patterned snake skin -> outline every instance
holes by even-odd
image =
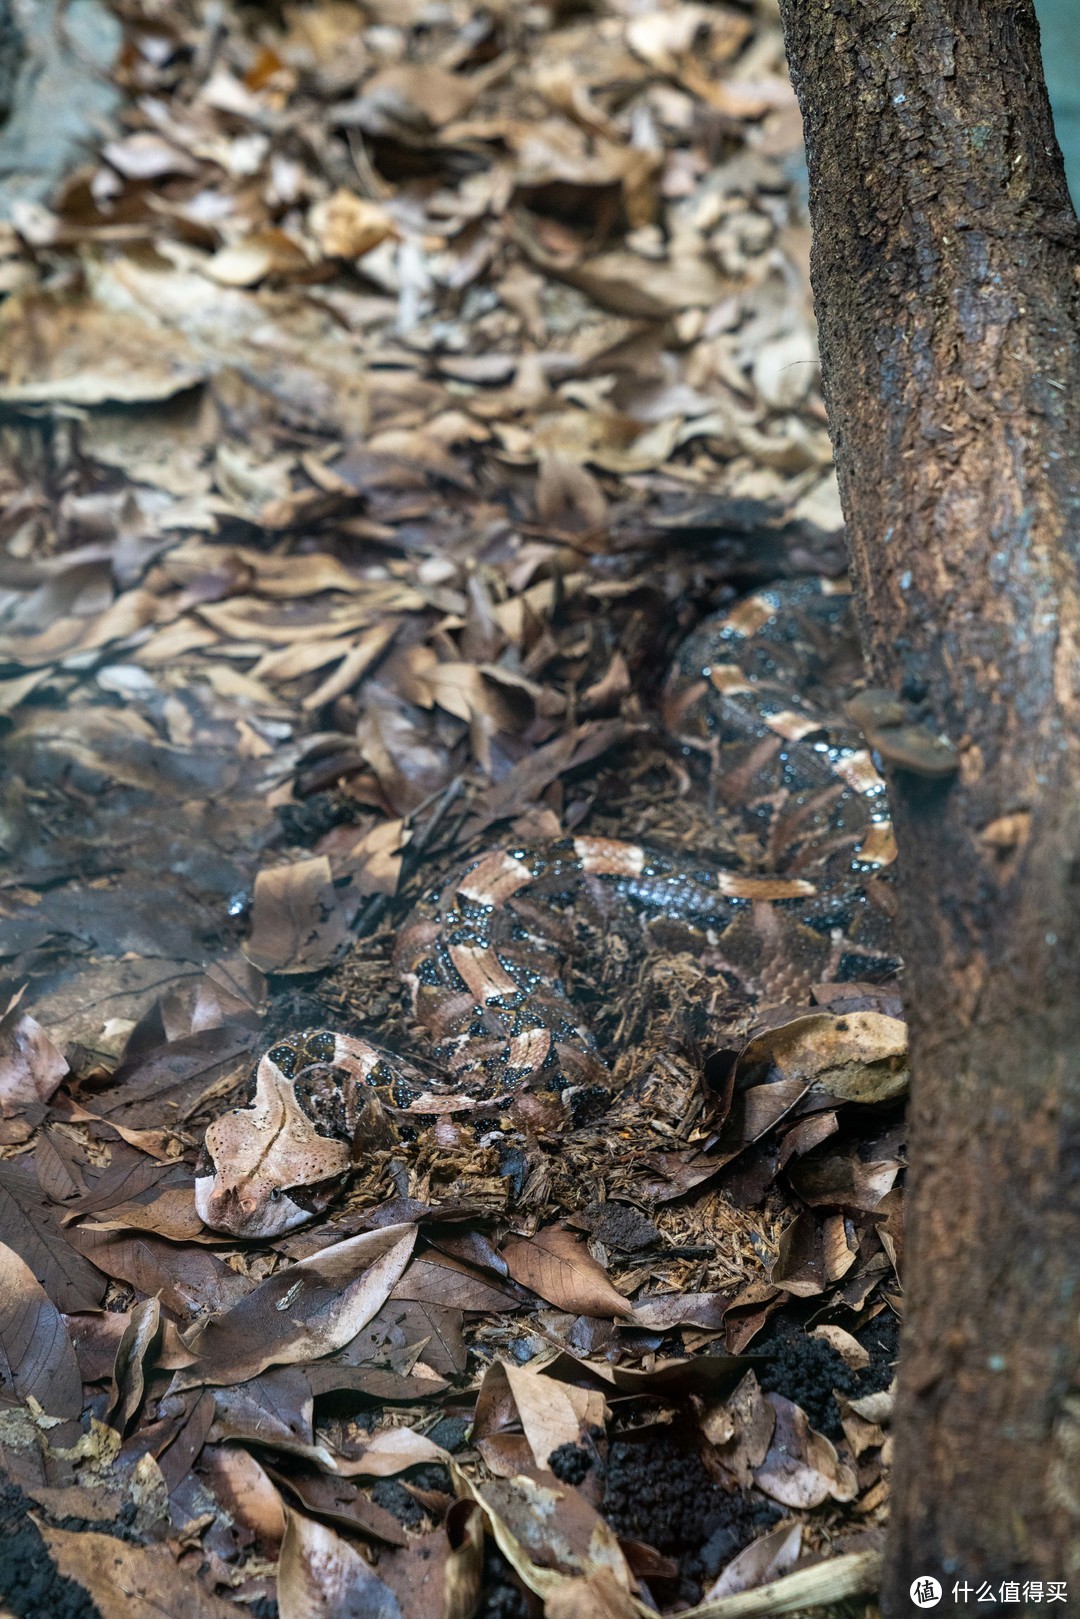
[[[816,981],[879,976],[897,966],[890,947],[888,878],[880,873],[895,858],[884,787],[860,734],[835,716],[846,686],[860,672],[848,597],[835,583],[812,580],[780,584],[743,599],[728,615],[704,624],[684,642],[664,690],[664,724],[677,745],[707,759],[715,790],[762,854],[754,870],[723,869],[697,854],[686,856],[604,838],[578,836],[538,846],[497,848],[455,868],[425,894],[399,932],[394,959],[443,1080],[427,1085],[423,1100],[442,1094],[500,1102],[523,1086],[577,1097],[605,1086],[609,1070],[562,981],[561,970],[573,944],[572,902],[583,887],[650,917],[675,919],[696,931],[749,999],[799,1001]],[[237,1236],[264,1237],[284,1232],[325,1208],[391,1111],[418,1104],[420,1094],[389,1054],[364,1040],[318,1031],[273,1046],[259,1064],[254,1102],[211,1123],[196,1176],[196,1204],[206,1224]]]

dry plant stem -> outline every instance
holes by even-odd
[[[884,1595],[886,1614],[909,1613],[908,1582],[923,1572],[952,1580],[1080,1578],[1080,856],[1080,343],[1076,266],[1078,237],[1046,98],[1032,0],[781,0],[788,52],[807,132],[814,238],[813,272],[825,385],[863,631],[874,680],[919,701],[961,749],[962,771],[950,785],[895,774],[890,786],[901,854],[901,929],[914,1065],[911,1210],[892,1539]]]

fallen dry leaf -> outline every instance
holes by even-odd
[[[104,1619],[235,1619],[234,1604],[214,1594],[189,1567],[178,1564],[172,1550],[164,1545],[136,1546],[105,1533],[66,1530],[44,1526],[41,1532],[60,1573],[84,1587]]]
[[[763,1394],[754,1372],[750,1370],[726,1400],[705,1410],[702,1420],[702,1431],[715,1448],[717,1458],[744,1489],[753,1483],[754,1471],[764,1462],[776,1428],[776,1413]]]
[[[342,187],[313,207],[309,216],[309,223],[323,253],[329,257],[360,258],[388,238],[398,235],[395,224],[384,208]]]
[[[440,1307],[479,1311],[509,1312],[519,1309],[523,1301],[521,1295],[509,1285],[500,1285],[497,1277],[479,1275],[471,1268],[445,1255],[438,1255],[430,1251],[414,1260],[394,1289],[392,1297]]]
[[[285,1534],[281,1546],[277,1585],[278,1611],[282,1619],[402,1619],[402,1611],[395,1595],[357,1551],[331,1529],[287,1508]]]
[[[601,1391],[582,1388],[547,1377],[535,1369],[500,1360],[487,1369],[478,1397],[473,1428],[473,1442],[477,1445],[492,1471],[501,1476],[511,1476],[520,1469],[505,1470],[504,1460],[520,1455],[521,1446],[512,1442],[519,1437],[504,1431],[520,1422],[532,1461],[538,1469],[547,1470],[552,1452],[563,1445],[578,1445],[591,1427],[604,1425],[606,1405]]]
[[[198,1356],[197,1366],[186,1377],[188,1384],[241,1382],[276,1364],[294,1364],[332,1353],[351,1340],[380,1309],[407,1265],[416,1237],[416,1226],[397,1224],[344,1240],[276,1274],[224,1313],[196,1326],[188,1345]]]
[[[156,1298],[141,1301],[134,1306],[117,1348],[106,1418],[123,1435],[142,1402],[146,1384],[146,1363],[151,1355],[161,1329],[160,1302]]]
[[[548,1595],[545,1605],[545,1619],[640,1619],[641,1609],[638,1603],[609,1570],[601,1568],[592,1570],[581,1578],[563,1582]]]
[[[210,1480],[216,1497],[235,1520],[249,1530],[269,1549],[279,1545],[285,1533],[285,1512],[280,1495],[266,1472],[248,1450],[236,1445],[209,1445],[204,1448],[199,1461],[199,1473]]]
[[[294,1500],[314,1517],[382,1545],[405,1546],[410,1542],[397,1518],[385,1508],[372,1501],[362,1489],[351,1480],[317,1473],[286,1475],[273,1470],[271,1476],[281,1487],[289,1499]]]
[[[188,1185],[168,1188],[144,1202],[127,1202],[109,1206],[97,1219],[85,1222],[85,1229],[99,1231],[142,1230],[171,1241],[184,1242],[221,1242],[204,1227],[195,1207],[193,1182]]]
[[[558,1308],[587,1315],[631,1317],[634,1308],[612,1285],[605,1271],[591,1256],[586,1245],[565,1228],[549,1227],[530,1239],[514,1239],[504,1245],[502,1253],[512,1278]]]
[[[606,1406],[602,1393],[558,1382],[528,1368],[504,1362],[505,1374],[518,1411],[523,1429],[538,1468],[548,1468],[551,1453],[563,1444],[577,1445],[590,1428],[604,1425]]]
[[[106,1287],[106,1278],[74,1248],[60,1229],[56,1210],[41,1193],[36,1177],[14,1164],[0,1161],[0,1229],[8,1246],[20,1256],[34,1274],[41,1279],[50,1298],[63,1311],[93,1310],[101,1301]]]
[[[198,384],[206,374],[205,365],[183,334],[151,325],[134,315],[35,295],[24,302],[17,296],[6,300],[0,325],[7,377],[0,389],[0,398],[9,403],[58,403],[91,407],[108,401],[130,405],[167,399]]]
[[[764,1461],[754,1471],[754,1481],[763,1492],[786,1506],[804,1508],[818,1507],[829,1498],[842,1502],[853,1499],[858,1489],[854,1470],[840,1460],[834,1447],[828,1439],[811,1428],[804,1411],[781,1395],[770,1394],[765,1397],[775,1414],[775,1430]]]
[[[289,1451],[313,1445],[313,1396],[305,1374],[297,1368],[285,1366],[272,1369],[239,1385],[215,1388],[215,1420],[210,1439],[214,1444],[234,1440],[271,1445]],[[195,1362],[193,1356],[183,1363],[187,1367]]]
[[[184,1321],[210,1310],[227,1309],[250,1290],[251,1282],[233,1270],[203,1246],[177,1244],[148,1233],[129,1234],[99,1231],[87,1225],[69,1227],[68,1237],[72,1247],[106,1275],[126,1282],[148,1296],[159,1296],[166,1309]]]
[[[869,1595],[879,1588],[883,1559],[880,1550],[871,1549],[841,1555],[792,1572],[752,1590],[709,1600],[684,1611],[683,1619],[770,1619],[771,1615],[791,1613],[807,1609],[822,1608],[849,1598]]]
[[[777,1579],[789,1571],[798,1560],[802,1541],[802,1526],[797,1524],[793,1526],[782,1526],[759,1538],[746,1547],[727,1564],[704,1597],[703,1602],[713,1602],[725,1597],[753,1589]]]
[[[203,265],[203,272],[214,281],[226,287],[251,287],[271,274],[301,271],[308,268],[308,259],[300,244],[280,230],[265,230],[251,235],[218,251]]]
[[[908,1082],[906,1025],[900,1020],[872,1011],[855,1011],[840,1015],[819,1012],[795,1019],[750,1041],[739,1056],[738,1075],[749,1077],[759,1071],[774,1070],[786,1080],[801,1081],[842,1100],[864,1103],[891,1101],[905,1092]]]
[[[479,1484],[454,1469],[459,1490],[476,1501],[487,1518],[498,1547],[525,1584],[548,1604],[554,1598],[566,1619],[575,1612],[574,1601],[589,1602],[589,1582],[596,1581],[600,1591],[610,1590],[609,1609],[584,1606],[579,1611],[590,1614],[608,1612],[624,1619],[640,1611],[627,1600],[633,1583],[631,1573],[612,1529],[575,1489],[548,1485],[544,1476],[537,1480],[526,1475]]]
[[[323,856],[261,870],[255,882],[251,934],[243,949],[249,960],[263,972],[286,973],[309,972],[325,966],[341,952],[348,935],[347,917],[337,900],[329,861]]]
[[[586,469],[563,455],[552,453],[541,457],[536,493],[537,511],[542,520],[556,530],[571,533],[600,529],[607,512],[607,500],[598,482]]]
[[[23,1402],[32,1398],[51,1417],[78,1417],[82,1408],[82,1387],[76,1356],[60,1314],[30,1270],[18,1254],[0,1242],[0,1381],[14,1398]]]
[[[361,1448],[360,1454],[350,1459],[337,1462],[330,1470],[344,1477],[384,1478],[393,1476],[417,1465],[433,1462],[445,1463],[448,1459],[446,1452],[428,1438],[407,1427],[383,1429]]]
[[[44,1030],[28,1012],[18,1013],[16,1001],[0,1018],[0,1116],[11,1117],[29,1104],[49,1101],[68,1072],[68,1063]]]

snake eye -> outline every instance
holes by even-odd
[[[275,1202],[279,1200],[281,1196],[281,1192],[280,1188],[275,1187],[270,1190],[270,1200]]]

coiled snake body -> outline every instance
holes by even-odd
[[[683,643],[664,690],[664,721],[674,741],[708,759],[716,792],[740,814],[760,853],[757,869],[724,869],[701,855],[675,854],[612,839],[578,836],[538,846],[497,848],[456,867],[426,893],[399,932],[394,959],[441,1076],[426,1089],[498,1101],[524,1086],[576,1097],[603,1087],[609,1075],[594,1038],[565,990],[560,971],[571,940],[562,909],[581,885],[596,885],[647,916],[675,918],[699,931],[749,998],[796,1001],[818,980],[875,976],[892,966],[887,879],[880,874],[894,856],[884,786],[861,735],[836,715],[847,683],[859,668],[848,596],[835,583],[810,580],[783,583],[745,598],[729,614],[704,624]],[[279,1235],[325,1208],[350,1172],[358,1141],[371,1141],[364,1119],[417,1102],[418,1094],[387,1052],[363,1039],[318,1030],[276,1044],[260,1061],[253,1103],[211,1123],[196,1174],[197,1210],[208,1225],[246,1238]]]

